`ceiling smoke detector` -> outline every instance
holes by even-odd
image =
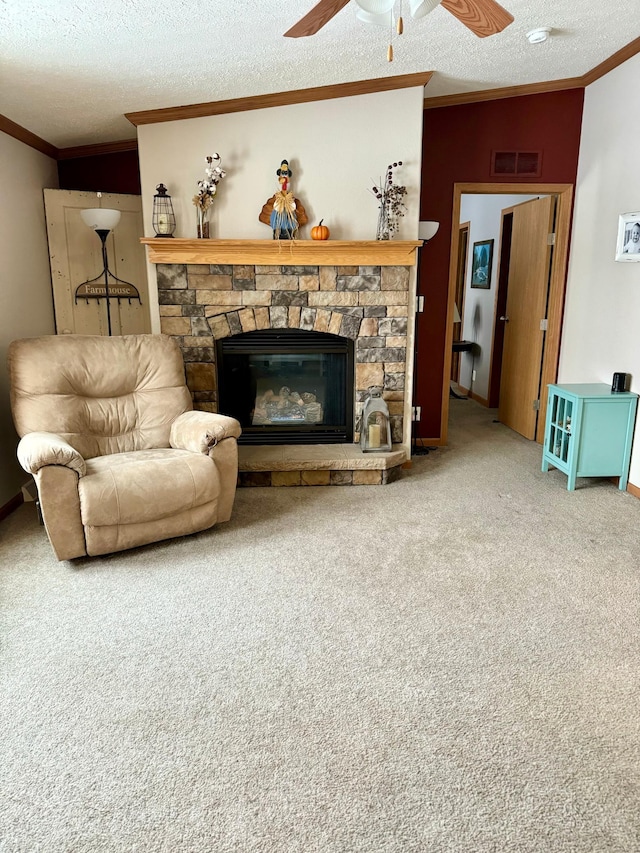
[[[544,42],[548,39],[550,34],[552,30],[550,27],[540,27],[529,31],[526,35],[527,39],[531,44],[535,44]]]

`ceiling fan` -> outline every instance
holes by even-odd
[[[441,5],[479,37],[486,37],[499,33],[515,20],[512,15],[494,0],[410,0],[409,4],[412,17],[417,18],[422,17]],[[340,10],[346,6],[349,0],[322,0],[308,13],[283,35],[294,38],[314,35],[332,19]],[[393,0],[356,0],[357,5],[372,17],[390,13],[394,4]]]

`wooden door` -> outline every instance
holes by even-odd
[[[544,336],[540,323],[546,316],[552,249],[549,238],[554,229],[555,197],[550,196],[521,204],[513,208],[513,222],[505,320],[497,319],[505,324],[498,417],[500,421],[532,441],[536,436]]]
[[[112,335],[147,333],[151,331],[145,251],[139,240],[143,235],[141,196],[105,193],[100,197],[91,192],[45,189],[44,194],[52,280],[55,318],[57,334],[77,334],[106,335],[108,331],[106,299],[76,299],[75,294],[79,285],[98,276],[103,269],[101,241],[95,232],[84,223],[79,213],[83,209],[99,207],[121,210],[121,220],[106,241],[109,271],[120,280],[133,284],[140,294],[141,301],[111,298],[110,303]]]

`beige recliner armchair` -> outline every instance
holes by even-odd
[[[242,430],[234,418],[192,410],[192,402],[185,380],[182,355],[175,341],[164,335],[137,335],[114,337],[71,335],[16,340],[9,347],[12,414],[20,440],[17,454],[22,467],[34,476],[46,530],[58,560],[109,553],[199,531],[230,518],[237,484],[237,440]]]

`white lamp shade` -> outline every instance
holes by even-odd
[[[417,19],[425,16],[436,8],[440,4],[441,0],[410,0],[410,11],[413,18]]]
[[[81,210],[80,214],[85,224],[95,230],[113,230],[120,220],[121,214],[119,210],[100,208],[95,209],[89,209]]]
[[[356,18],[363,22],[389,28],[393,23],[393,14],[391,11],[379,14],[375,14],[368,12],[361,8],[356,9]]]
[[[393,8],[395,0],[356,0],[357,5],[366,12],[375,15],[383,14],[390,12]]]
[[[462,322],[461,321],[461,319],[459,311],[456,303],[454,301],[454,313],[453,322],[454,324]]]
[[[420,221],[419,224],[418,235],[419,239],[427,241],[433,238],[439,229],[439,222],[433,221]]]

